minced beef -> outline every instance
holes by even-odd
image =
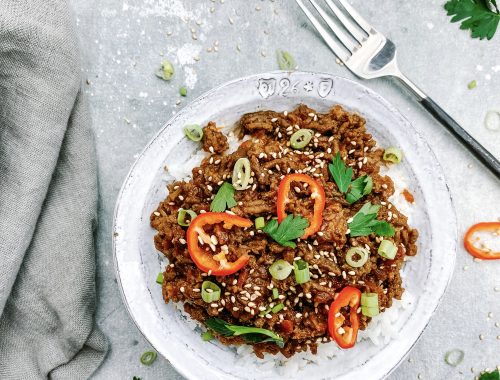
[[[154,241],[157,249],[165,254],[169,261],[164,273],[163,294],[165,301],[184,302],[186,311],[197,321],[204,323],[207,318],[215,316],[233,324],[262,327],[276,332],[284,338],[285,346],[281,349],[272,342],[253,344],[255,354],[260,357],[266,352],[275,354],[280,351],[287,357],[307,349],[316,352],[317,344],[331,340],[327,330],[328,309],[336,294],[347,285],[357,287],[363,292],[374,292],[378,294],[381,311],[391,306],[393,298],[400,299],[403,292],[400,270],[406,257],[417,254],[416,242],[419,232],[408,226],[407,219],[388,199],[394,192],[394,185],[390,177],[379,174],[383,153],[365,127],[365,120],[358,115],[349,113],[337,105],[325,114],[319,114],[303,104],[292,112],[282,113],[263,111],[244,115],[238,124],[239,138],[249,136],[234,153],[224,153],[229,147],[226,136],[211,122],[204,128],[203,149],[211,154],[192,170],[192,181],[178,181],[168,185],[168,196],[151,216],[151,224],[157,231]],[[210,276],[199,269],[190,258],[186,243],[186,228],[177,224],[177,213],[180,208],[193,210],[197,213],[209,210],[212,199],[224,182],[230,182],[234,164],[241,156],[250,159],[252,174],[249,189],[235,192],[235,200],[239,203],[230,210],[237,215],[252,219],[261,216],[268,220],[276,216],[277,188],[282,177],[289,173],[305,173],[317,180],[325,188],[326,200],[321,231],[305,240],[298,241],[295,249],[281,246],[264,233],[253,228],[245,229],[233,228],[229,234],[221,228],[214,228],[213,233],[228,246],[230,258],[234,259],[244,254],[250,255],[249,263],[238,272],[227,276]],[[392,224],[397,232],[391,239],[398,248],[395,260],[386,260],[376,253],[381,239],[373,234],[354,238],[349,236],[347,222],[367,201],[380,206],[378,218]],[[373,191],[361,200],[350,205],[330,177],[327,166],[338,151],[347,166],[354,168],[354,178],[369,174],[373,180]],[[274,280],[267,269],[276,260],[283,259],[291,263],[298,256],[310,264],[311,280],[303,285],[296,285],[293,274],[283,281]],[[288,212],[307,216],[312,207],[309,190],[297,183],[299,193],[292,191]],[[346,251],[353,246],[367,247],[370,252],[370,259],[360,268],[352,268],[345,261]],[[316,133],[308,146],[301,151],[290,149],[289,137],[300,128],[311,129]],[[206,304],[201,297],[201,283],[206,280],[216,282],[222,289],[221,299],[214,304]],[[280,302],[287,306],[277,313],[261,317],[260,313]],[[243,338],[216,336],[223,344],[245,344]],[[360,328],[364,330],[371,319],[360,314]],[[277,300],[272,299],[272,288],[277,288],[280,296]]]

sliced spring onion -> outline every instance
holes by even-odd
[[[402,151],[398,148],[394,147],[389,147],[384,151],[383,158],[384,161],[388,161],[394,163],[400,163],[402,159],[403,155]]]
[[[259,217],[255,219],[255,227],[257,230],[261,230],[263,229],[265,225],[265,221],[264,217]]]
[[[278,63],[280,70],[286,70],[288,71],[295,70],[297,66],[295,61],[292,55],[286,51],[278,50],[277,51],[277,57]]]
[[[302,284],[308,282],[310,279],[309,264],[305,261],[301,259],[293,262],[295,263],[293,264],[294,268],[295,277],[297,284]]]
[[[169,81],[173,76],[175,71],[173,66],[171,62],[165,59],[162,63],[160,68],[156,71],[155,75],[160,78],[166,81]]]
[[[160,272],[157,277],[156,279],[156,283],[161,284],[162,284],[164,280],[164,276],[162,272]]]
[[[272,297],[273,299],[277,299],[279,296],[279,294],[278,289],[274,288],[272,290]]]
[[[183,87],[180,88],[179,92],[181,96],[186,97],[187,95],[187,88],[183,86]]]
[[[477,85],[477,81],[475,80],[471,80],[473,81],[469,82],[467,86],[469,90],[470,90],[474,89]]]
[[[185,227],[189,226],[190,222],[198,215],[193,211],[191,210],[179,209],[178,214],[177,221],[180,226],[184,226]],[[186,214],[189,215],[189,220],[186,220]]]
[[[155,361],[157,357],[157,353],[154,351],[147,351],[143,353],[140,358],[140,362],[144,365],[150,366],[148,365],[150,365]]]
[[[445,358],[445,362],[450,365],[454,367],[458,365],[463,361],[464,357],[464,351],[463,351],[459,349],[454,349],[447,352],[446,351]]]
[[[376,293],[362,293],[361,300],[361,304],[362,306],[371,307],[378,307],[378,294]]]
[[[214,338],[213,334],[209,331],[206,331],[202,333],[201,337],[203,341],[209,341],[213,339],[214,339]]]
[[[397,248],[393,242],[389,240],[382,240],[378,249],[378,254],[383,257],[387,259],[392,260],[394,259],[397,253]]]
[[[369,257],[369,253],[365,248],[357,247],[352,247],[347,251],[346,256],[346,261],[350,266],[355,268],[362,267],[367,261]]]
[[[377,307],[373,307],[361,306],[361,310],[362,314],[368,317],[373,317],[379,314],[379,308]]]
[[[193,141],[198,142],[199,140],[200,142],[203,137],[203,131],[200,125],[194,124],[192,125],[186,125],[183,130],[186,137]]]
[[[276,261],[269,267],[269,271],[272,277],[277,280],[283,280],[287,278],[290,274],[293,268],[293,266],[286,261],[281,259],[280,259]]]
[[[272,314],[273,313],[277,313],[282,310],[285,306],[283,303],[280,303],[276,305],[271,309]]]
[[[361,298],[361,310],[362,314],[366,316],[371,317],[378,315],[379,313],[378,294],[376,293],[362,293]]]
[[[216,284],[210,281],[205,281],[202,283],[201,292],[202,298],[204,302],[209,303],[220,300],[221,291],[220,287]]]
[[[290,144],[293,149],[302,149],[306,147],[311,140],[313,136],[313,132],[311,130],[307,129],[300,129],[293,134],[292,135],[290,139]]]
[[[250,162],[248,158],[241,158],[236,161],[233,169],[232,180],[233,187],[237,190],[245,190],[248,186],[250,178],[251,172]]]

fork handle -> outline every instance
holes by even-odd
[[[480,161],[500,180],[500,163],[498,159],[478,142],[435,102],[418,88],[415,84],[411,82],[408,78],[403,75],[397,76],[414,94],[425,109],[438,121],[456,138]]]
[[[423,97],[420,101],[423,107],[437,120],[450,131],[449,132],[456,138],[480,161],[500,180],[500,161],[495,158],[495,156],[486,149],[465,130],[449,115],[435,102],[430,97]]]

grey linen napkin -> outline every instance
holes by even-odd
[[[0,0],[0,378],[5,379],[73,379],[88,378],[104,359],[108,343],[95,324],[95,258],[93,238],[96,216],[97,193],[96,163],[88,109],[81,92],[81,72],[77,37],[68,2],[63,0]]]

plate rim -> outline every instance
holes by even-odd
[[[289,74],[321,76],[348,82],[352,85],[361,87],[371,96],[375,96],[386,106],[412,128],[418,139],[423,142],[428,149],[436,166],[439,170],[442,177],[439,181],[445,186],[447,197],[450,202],[450,210],[453,216],[453,224],[454,228],[453,245],[450,250],[452,253],[449,258],[451,269],[445,282],[443,291],[439,297],[428,319],[416,338],[394,366],[385,373],[380,379],[384,379],[392,373],[402,362],[420,339],[432,319],[433,315],[441,304],[447,292],[455,271],[458,242],[458,230],[455,203],[447,182],[445,173],[433,150],[425,138],[399,109],[377,92],[358,81],[341,76],[328,73],[305,70],[288,71],[280,70],[274,70],[249,75],[230,80],[222,83],[201,94],[190,102],[178,112],[170,117],[154,135],[144,147],[131,166],[124,179],[116,200],[113,214],[112,235],[112,249],[115,275],[123,302],[129,316],[145,339],[154,349],[164,356],[175,369],[185,378],[191,379],[193,374],[183,366],[176,365],[153,344],[144,332],[129,306],[121,279],[116,247],[116,242],[119,237],[117,233],[117,218],[123,196],[127,189],[128,183],[138,164],[153,144],[176,119],[183,114],[188,112],[191,107],[206,98],[226,87],[241,82],[245,82],[267,76]]]

